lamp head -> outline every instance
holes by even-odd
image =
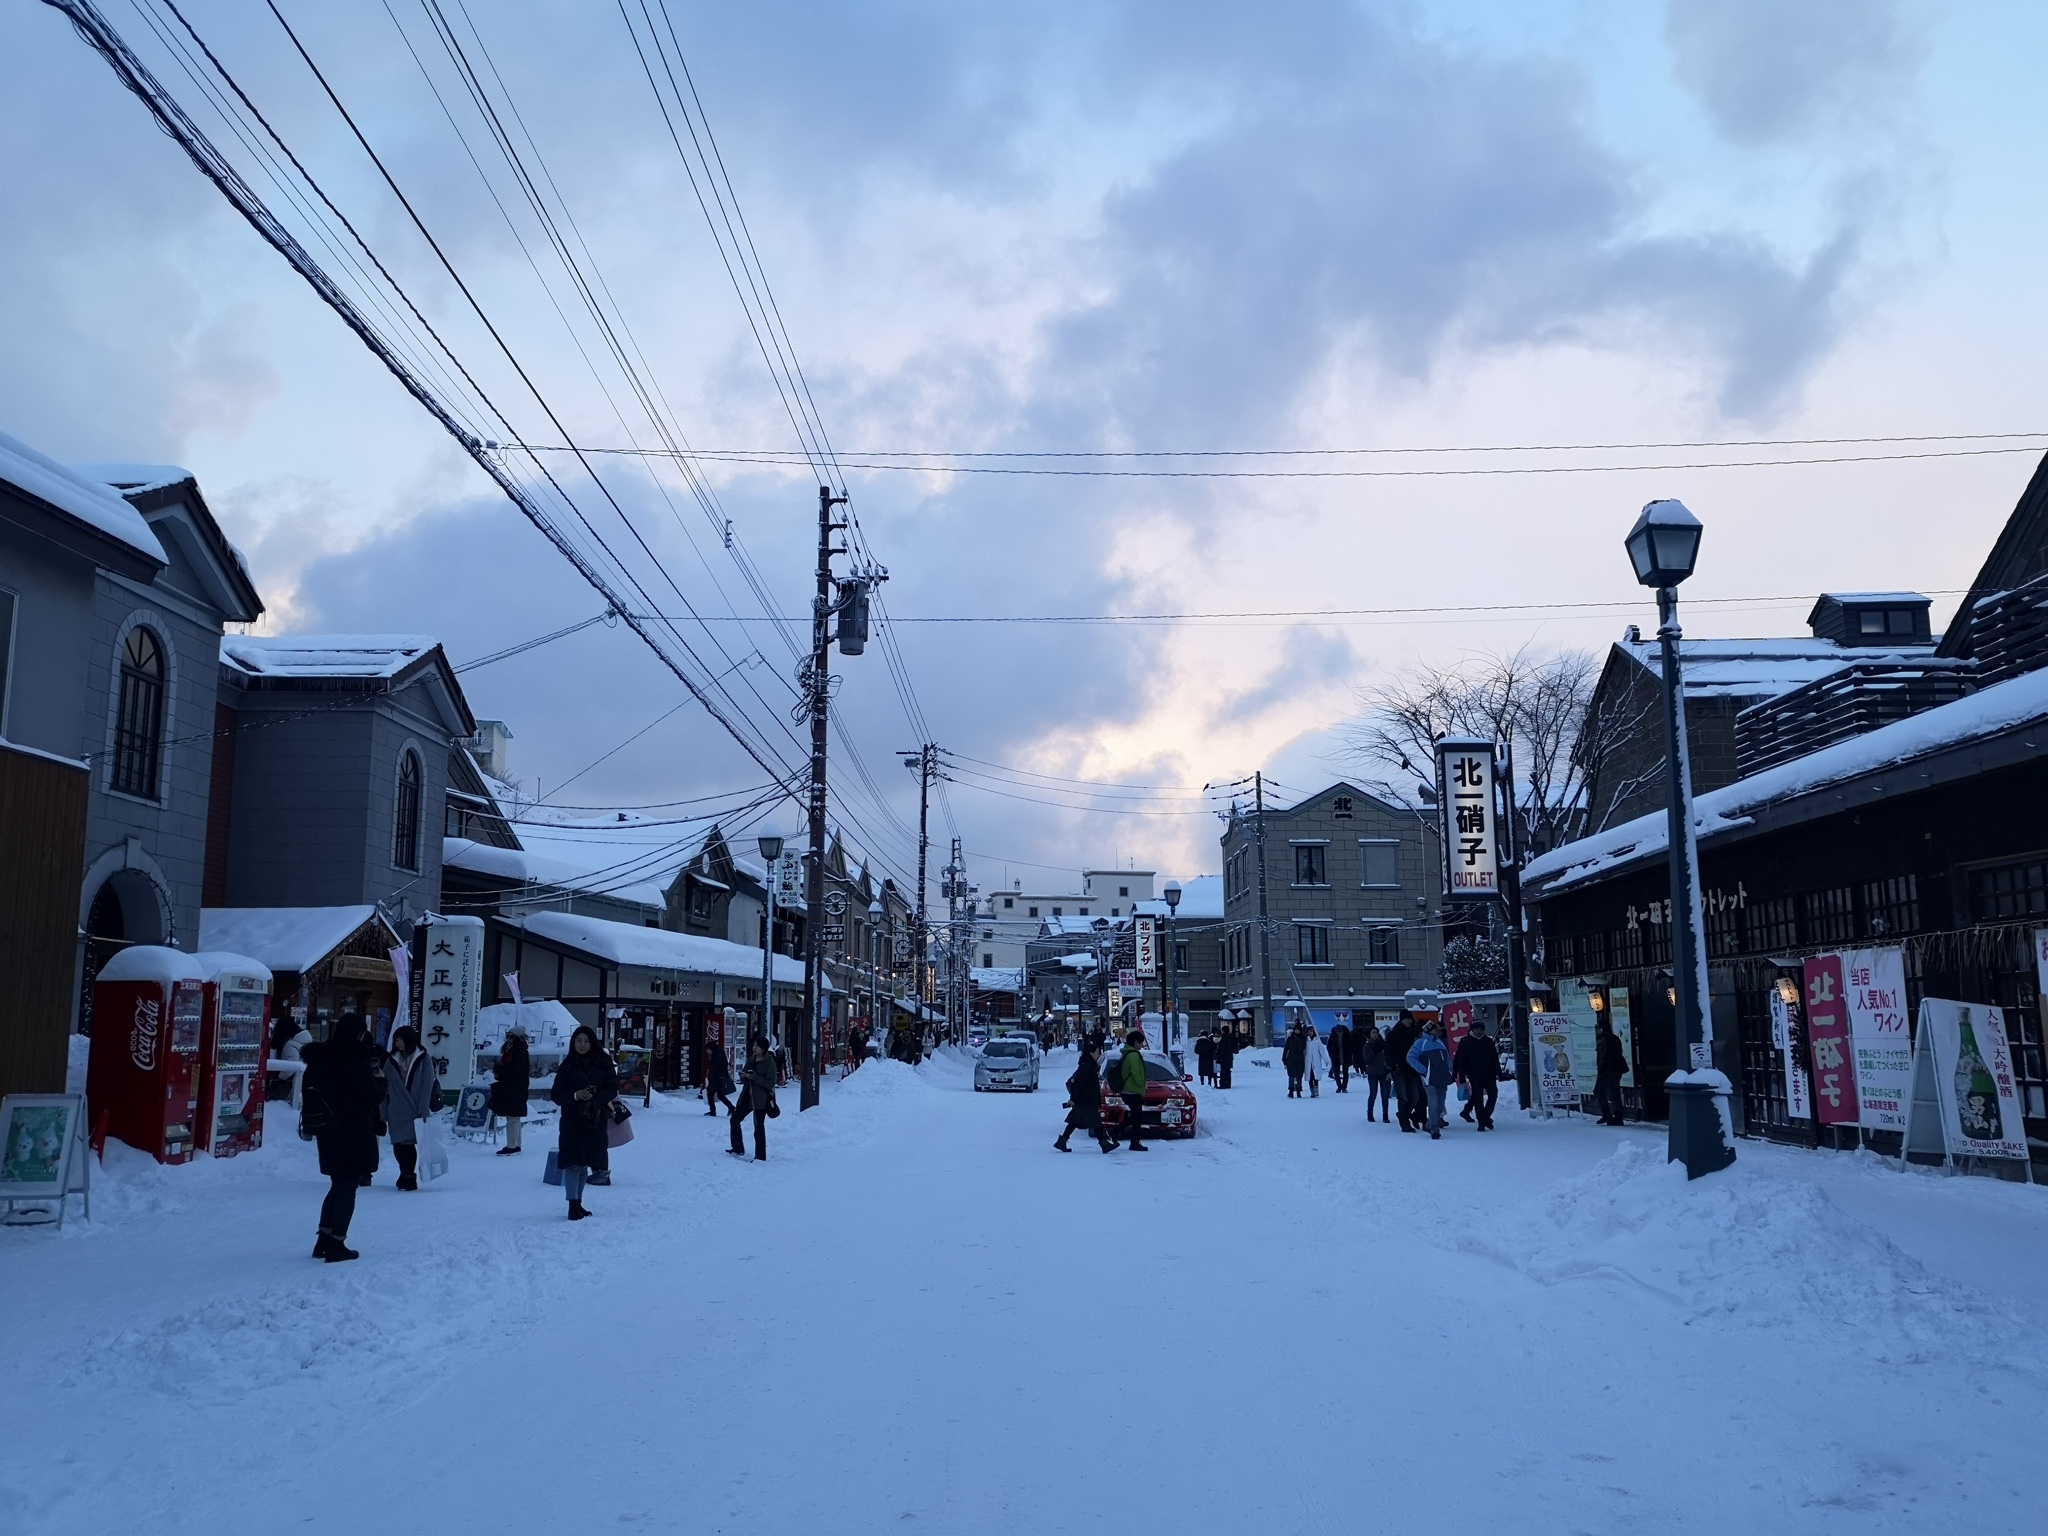
[[[1647,503],[1624,541],[1639,584],[1656,589],[1676,586],[1693,574],[1703,529],[1698,519],[1677,499],[1661,499]]]
[[[785,839],[780,833],[763,833],[758,836],[758,848],[764,860],[772,864],[780,858],[783,851]]]
[[[1178,881],[1169,880],[1165,886],[1163,893],[1164,899],[1169,908],[1170,913],[1176,910],[1182,894],[1182,888]]]

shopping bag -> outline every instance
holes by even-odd
[[[547,1154],[543,1177],[545,1184],[558,1187],[562,1185],[563,1178],[559,1161],[558,1149],[550,1149]]]
[[[430,1117],[420,1122],[419,1136],[419,1177],[430,1182],[443,1176],[449,1171],[450,1161],[447,1145],[441,1134],[438,1121]]]
[[[1466,1103],[1470,1101],[1471,1094],[1469,1085],[1461,1084],[1458,1087],[1457,1095],[1459,1103]]]
[[[608,1148],[616,1148],[624,1145],[633,1139],[634,1133],[630,1118],[621,1120],[616,1118],[608,1120],[606,1127],[606,1141]]]

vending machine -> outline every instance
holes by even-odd
[[[271,972],[259,962],[228,952],[204,952],[193,957],[203,976],[202,1079],[200,1090],[199,1144],[218,1158],[261,1147],[266,1061],[268,1055]]]
[[[96,977],[87,1083],[88,1123],[93,1146],[101,1149],[108,1134],[169,1164],[186,1162],[203,1143],[198,1133],[202,1085],[205,973],[192,955],[166,947],[133,945],[112,956]]]

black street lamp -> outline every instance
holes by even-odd
[[[1666,726],[1672,957],[1678,1065],[1666,1084],[1670,1107],[1668,1157],[1685,1163],[1689,1179],[1720,1170],[1735,1161],[1728,1102],[1733,1085],[1713,1067],[1711,1037],[1707,1013],[1708,977],[1686,727],[1682,692],[1676,587],[1694,570],[1703,526],[1680,501],[1668,498],[1647,503],[1625,541],[1639,583],[1657,590]]]
[[[1168,994],[1167,1020],[1164,1032],[1166,1046],[1173,1055],[1178,1068],[1181,1059],[1178,1053],[1170,1051],[1179,1027],[1177,977],[1177,908],[1182,896],[1182,888],[1178,881],[1169,879],[1164,888],[1163,895],[1169,910],[1169,937],[1167,958]]]
[[[781,834],[769,832],[758,835],[757,845],[765,866],[765,891],[763,985],[758,1032],[772,1051],[774,1047],[773,979],[774,933],[776,900],[777,866],[783,852],[785,840]],[[747,1059],[749,1048],[746,1042],[741,1042],[742,1060]]]

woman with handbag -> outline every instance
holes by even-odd
[[[569,1052],[556,1072],[549,1097],[561,1107],[558,1148],[558,1158],[570,1221],[583,1220],[589,1213],[581,1203],[590,1168],[608,1166],[607,1135],[611,1104],[618,1091],[617,1070],[589,1026],[579,1026],[572,1035]]]
[[[731,1155],[745,1157],[742,1123],[750,1112],[754,1121],[755,1160],[767,1160],[765,1127],[766,1119],[780,1114],[774,1096],[778,1075],[778,1066],[764,1039],[757,1035],[749,1043],[749,1057],[742,1074],[741,1095],[730,1116]]]
[[[393,1030],[391,1051],[384,1058],[383,1071],[388,1087],[386,1110],[389,1137],[399,1170],[396,1186],[401,1191],[415,1191],[419,1188],[417,1175],[419,1124],[440,1108],[440,1089],[433,1062],[421,1047],[417,1034],[409,1024]]]
[[[490,1110],[505,1123],[506,1143],[497,1155],[516,1155],[522,1150],[523,1120],[528,1113],[531,1078],[530,1052],[524,1030],[516,1027],[508,1031],[493,1071],[493,1083],[490,1095]]]
[[[330,1179],[330,1188],[322,1203],[313,1256],[331,1263],[356,1259],[360,1255],[345,1244],[359,1185],[378,1165],[376,1134],[379,1083],[369,1041],[360,1015],[342,1014],[327,1041],[306,1045],[303,1055],[306,1067],[301,1088],[300,1135],[318,1142],[320,1172]]]

